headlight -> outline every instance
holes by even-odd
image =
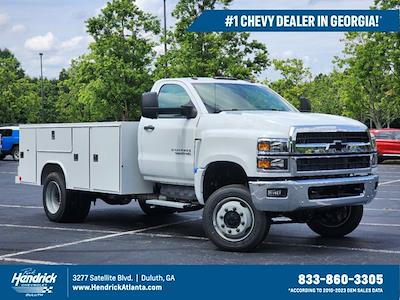
[[[259,155],[268,154],[287,154],[288,152],[288,140],[286,139],[272,139],[260,138],[259,140],[258,138],[257,150]]]
[[[289,154],[288,149],[288,139],[277,139],[263,138],[259,138],[257,144],[257,168],[258,172],[279,171],[288,171],[289,167],[288,154]]]
[[[271,170],[288,170],[288,159],[286,158],[265,157],[258,157],[257,160],[257,168],[259,172],[263,172]]]

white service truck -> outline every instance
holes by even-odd
[[[139,122],[123,122],[20,125],[20,160],[16,183],[43,185],[43,205],[47,217],[53,222],[82,222],[88,214],[92,200],[101,199],[110,204],[128,204],[133,199],[137,201],[144,212],[151,215],[167,214],[204,208],[203,219],[205,233],[217,247],[231,251],[249,251],[261,243],[268,233],[271,224],[287,222],[307,223],[314,232],[326,237],[340,237],[351,233],[359,224],[363,214],[363,206],[371,201],[376,195],[378,184],[376,146],[365,125],[352,119],[330,115],[300,112],[275,92],[262,85],[240,80],[217,78],[193,78],[165,79],[155,82],[151,92],[143,94],[141,105],[142,116]],[[310,109],[308,99],[301,99],[302,112]]]

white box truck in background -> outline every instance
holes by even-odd
[[[375,197],[378,184],[376,147],[366,127],[358,121],[336,116],[300,112],[272,90],[261,85],[245,81],[223,78],[182,78],[156,81],[151,92],[143,95],[141,104],[142,116],[139,122],[122,122],[20,125],[20,161],[16,183],[43,185],[43,204],[48,219],[57,222],[82,222],[89,213],[91,202],[99,198],[110,204],[127,204],[136,199],[147,214],[162,214],[202,209],[205,234],[220,248],[231,251],[250,251],[261,243],[276,218],[285,216],[287,221],[307,223],[311,229],[320,235],[338,237],[351,233],[360,223],[363,213],[363,205],[368,203]],[[302,100],[303,110],[307,110],[308,101]]]

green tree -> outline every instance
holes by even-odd
[[[39,99],[37,91],[37,87],[24,73],[19,62],[13,54],[8,49],[0,50],[0,123],[18,123],[37,122],[39,114]]]
[[[305,96],[309,98],[312,102],[314,112],[324,113],[338,115],[344,115],[348,114],[346,106],[343,100],[343,95],[341,87],[342,85],[342,73],[335,71],[331,72],[333,73],[325,74],[319,74],[308,84],[307,89]]]
[[[187,28],[205,9],[226,8],[231,4],[232,0],[180,0],[176,6],[172,14],[177,20],[176,27],[168,33],[167,41],[170,46],[166,55],[162,55],[158,58],[156,66],[156,78],[171,77],[181,77],[202,76],[209,77],[221,75],[226,76],[230,76],[243,79],[248,78],[254,78],[269,66],[268,52],[264,44],[254,40],[249,40],[249,33],[213,33],[187,32]]]
[[[299,103],[299,96],[306,96],[306,90],[310,81],[312,76],[309,68],[305,66],[301,59],[294,58],[284,60],[274,59],[273,62],[274,67],[279,73],[283,77],[279,79],[270,83],[270,87],[276,91],[289,101],[295,106],[297,107]]]
[[[398,118],[400,113],[399,74],[396,65],[398,65],[400,57],[393,56],[388,48],[387,38],[385,33],[347,33],[346,37],[344,53],[345,57],[337,59],[337,65],[344,70],[347,77],[347,84],[343,87],[352,90],[356,85],[359,93],[355,94],[351,90],[349,94],[353,94],[352,102],[359,102],[359,107],[366,112],[377,128],[380,128]]]
[[[107,4],[98,16],[91,18],[87,21],[87,31],[94,38],[94,42],[90,45],[90,53],[75,60],[69,70],[62,75],[67,78],[60,83],[60,100],[57,106],[59,113],[63,115],[64,120],[82,121],[109,120],[125,120],[134,119],[139,116],[139,102],[142,93],[150,88],[152,84],[152,67],[155,56],[154,47],[156,45],[154,37],[160,30],[159,20],[153,16],[140,10],[133,0],[113,0]]]
[[[395,120],[399,118],[400,112],[400,33],[390,33],[375,32],[371,33],[348,33],[345,40],[344,57],[340,58],[336,58],[335,64],[342,69],[344,76],[343,84],[344,94],[347,96],[346,101],[349,107],[353,107],[353,114],[363,114],[362,121],[366,118],[372,120],[376,128],[380,128],[384,126],[388,126]],[[400,8],[400,0],[376,0],[373,8],[384,9],[396,9]]]

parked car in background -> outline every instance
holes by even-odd
[[[382,162],[387,159],[400,159],[400,129],[391,129],[382,129],[376,130],[378,129],[371,130],[371,133],[375,136],[377,145],[378,155],[378,162]]]
[[[11,126],[7,126],[9,127],[0,127],[1,145],[0,160],[3,160],[7,155],[11,155],[14,160],[18,161],[19,159],[19,127]]]

